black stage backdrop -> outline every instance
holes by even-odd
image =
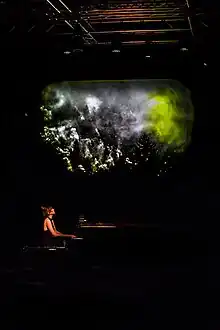
[[[149,62],[142,53],[128,54],[112,54],[94,53],[68,57],[54,50],[32,48],[32,50],[2,50],[2,62],[7,70],[1,81],[2,101],[1,112],[2,122],[2,168],[1,172],[2,184],[2,242],[6,241],[20,246],[35,237],[41,228],[40,204],[47,203],[54,205],[57,210],[57,223],[65,230],[73,230],[79,214],[83,213],[93,220],[110,221],[125,221],[151,223],[185,223],[195,224],[198,230],[206,226],[214,217],[219,208],[218,197],[219,186],[218,135],[218,97],[217,88],[211,76],[214,68],[212,64],[207,68],[195,52],[184,53],[164,51],[162,58],[160,52],[155,53]],[[41,141],[39,133],[42,127],[42,119],[40,111],[40,98],[42,89],[50,83],[66,80],[151,79],[149,78],[162,78],[177,79],[192,91],[192,96],[195,109],[195,120],[191,144],[185,154],[171,173],[163,179],[155,181],[145,170],[135,173],[127,173],[125,169],[113,174],[98,175],[91,177],[68,173],[59,157]]]

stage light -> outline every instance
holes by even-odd
[[[112,52],[115,53],[120,53],[120,52],[122,45],[120,40],[113,40],[111,44],[112,44]]]
[[[69,51],[64,51],[65,56],[66,55],[70,55],[72,53]]]
[[[145,58],[151,58],[151,56],[150,55],[146,55]]]
[[[188,48],[182,47],[180,50],[184,52],[188,51]]]
[[[75,49],[73,49],[73,53],[82,53],[83,51],[83,49],[79,48]]]

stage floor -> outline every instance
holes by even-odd
[[[204,305],[203,297],[207,284],[207,260],[204,252],[205,242],[196,236],[189,230],[161,230],[154,228],[142,230],[132,228],[124,230],[86,230],[83,241],[76,241],[68,251],[63,250],[55,251],[30,251],[26,253],[20,252],[13,261],[2,264],[0,269],[2,292],[2,300],[5,306],[12,306],[16,310],[17,306],[23,306],[24,310],[40,309],[49,302],[59,310],[63,305],[73,308],[72,316],[80,310],[89,318],[96,316],[102,319],[134,318],[139,321],[147,315],[157,323],[159,317],[169,315],[179,323],[182,313],[195,315],[201,311]]]

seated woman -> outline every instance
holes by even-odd
[[[55,211],[53,207],[44,207],[42,206],[41,208],[43,212],[44,218],[43,226],[44,238],[44,244],[49,245],[54,242],[53,238],[58,238],[58,237],[62,238],[65,237],[72,238],[76,238],[76,236],[72,234],[64,234],[58,231],[53,220],[53,216],[55,215]]]

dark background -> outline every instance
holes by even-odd
[[[193,48],[186,54],[176,50],[162,49],[163,57],[158,49],[150,60],[144,57],[146,51],[115,54],[105,51],[85,53],[67,58],[61,53],[43,47],[39,49],[14,49],[2,51],[2,63],[8,63],[6,77],[2,79],[3,100],[6,111],[2,111],[3,121],[3,163],[5,167],[2,172],[3,194],[7,201],[5,209],[6,215],[16,224],[8,229],[12,235],[15,228],[17,239],[32,235],[36,230],[36,226],[40,204],[47,203],[54,205],[57,210],[57,221],[63,217],[62,227],[74,228],[78,214],[83,213],[90,217],[113,222],[116,218],[124,221],[154,223],[195,223],[200,228],[205,224],[207,217],[206,212],[213,212],[213,207],[218,199],[218,172],[217,141],[218,112],[216,108],[215,85],[211,75],[211,65],[205,68],[203,60]],[[195,109],[195,119],[192,136],[192,142],[185,153],[177,161],[172,171],[161,179],[155,179],[148,168],[142,168],[139,172],[129,173],[125,167],[114,173],[108,173],[91,177],[68,173],[59,157],[41,141],[39,134],[43,124],[42,117],[40,112],[41,92],[43,88],[54,81],[71,80],[118,79],[141,79],[160,78],[177,79],[190,89]]]
[[[194,42],[188,44],[189,52],[183,53],[177,49],[154,47],[139,49],[131,49],[114,54],[106,50],[95,51],[91,50],[79,55],[66,57],[53,40],[48,42],[40,37],[27,39],[18,35],[12,40],[7,37],[2,37],[0,58],[1,62],[1,212],[1,314],[7,309],[6,317],[8,326],[17,327],[20,321],[29,327],[36,323],[40,327],[45,326],[44,316],[52,326],[73,326],[77,316],[81,315],[87,320],[99,320],[103,325],[112,320],[112,327],[121,326],[119,319],[123,319],[128,326],[138,327],[145,319],[156,328],[173,323],[175,328],[198,327],[215,328],[219,323],[219,188],[219,102],[218,71],[219,65],[217,8],[211,10],[212,16],[209,20],[209,31],[206,36],[198,35]],[[40,112],[40,94],[43,88],[52,82],[61,80],[134,79],[162,78],[177,79],[191,90],[195,111],[195,120],[192,137],[192,143],[171,172],[162,179],[156,180],[147,169],[130,174],[123,167],[119,172],[91,177],[82,177],[68,173],[53,151],[45,147],[40,138],[39,132],[42,127],[42,118]],[[84,237],[83,245],[76,245],[70,255],[34,253],[22,254],[20,248],[25,244],[32,244],[40,234],[42,222],[40,207],[42,203],[53,204],[57,211],[57,227],[64,231],[74,231],[79,214],[84,213],[90,221],[114,222],[119,225],[125,222],[145,224],[145,228],[132,228],[107,232],[87,231],[78,233]],[[202,1],[205,8],[210,11],[211,2]],[[153,56],[149,61],[144,56],[150,52]],[[204,61],[209,65],[204,67]]]

